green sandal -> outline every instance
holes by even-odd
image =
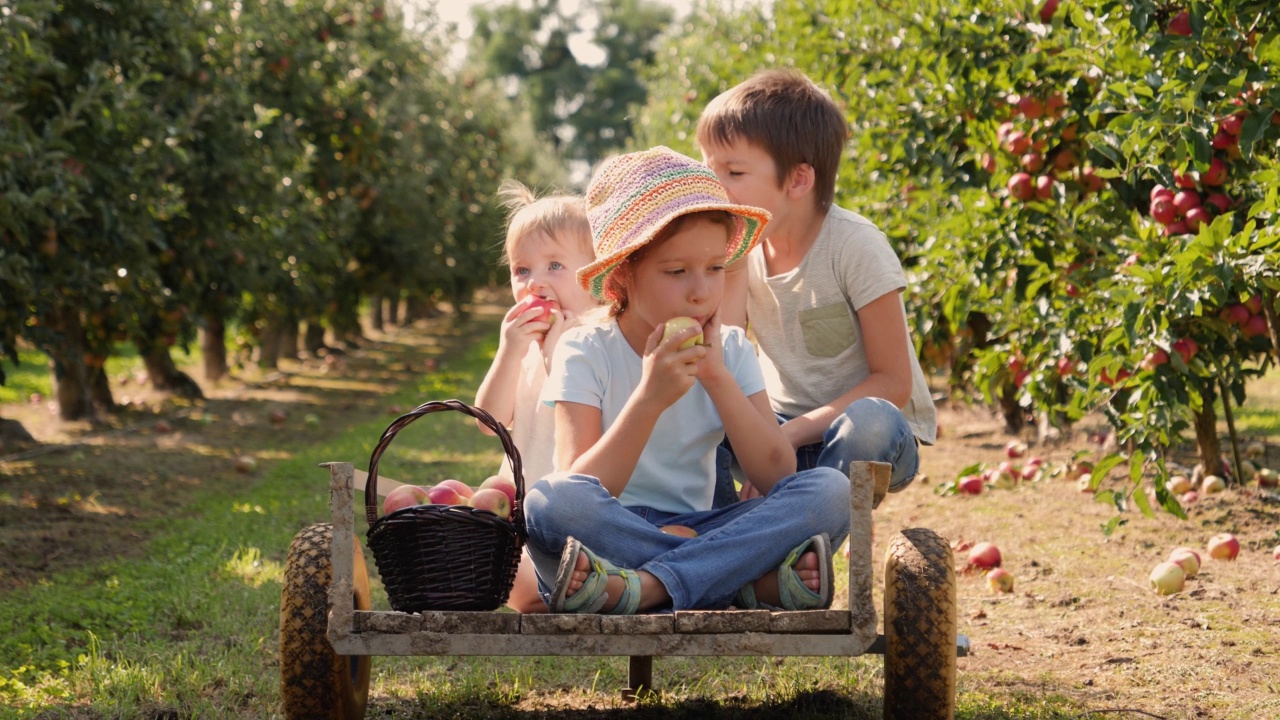
[[[824,533],[813,536],[792,550],[778,567],[778,584],[782,610],[808,610],[830,608],[834,592],[831,543],[828,536]],[[820,589],[816,591],[809,589],[800,579],[793,566],[803,554],[811,548],[817,555],[820,578]],[[740,609],[779,609],[757,601],[753,582],[745,585],[738,591],[734,604]]]
[[[620,615],[633,615],[638,612],[641,592],[639,575],[633,570],[618,568],[607,560],[600,558],[573,537],[568,536],[560,561],[549,607],[551,613],[600,613],[608,597],[606,590],[608,576],[618,576],[624,579],[624,591],[612,609],[603,612]],[[578,557],[582,552],[588,556],[590,571],[581,588],[570,597],[566,597]]]

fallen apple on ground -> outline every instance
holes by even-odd
[[[1007,443],[1005,448],[1006,456],[1011,459],[1016,459],[1024,457],[1028,451],[1028,447],[1026,443],[1016,440],[1012,440]]]
[[[987,573],[987,581],[988,585],[993,592],[1008,593],[1012,593],[1014,589],[1014,576],[1005,569],[997,567],[991,570]]]
[[[971,548],[968,561],[971,566],[984,569],[990,569],[999,567],[1002,563],[1002,557],[1000,551],[997,546],[989,542],[981,542],[976,544]]]
[[[1203,480],[1200,489],[1201,494],[1206,495],[1216,494],[1225,491],[1226,485],[1222,477],[1215,475],[1207,475]]]
[[[241,455],[236,458],[234,462],[234,467],[237,472],[243,474],[248,474],[256,471],[256,459],[248,455]]]
[[[1184,587],[1186,575],[1182,567],[1174,562],[1164,562],[1159,564],[1152,570],[1149,578],[1153,589],[1157,594],[1167,595],[1182,591]]]
[[[1280,477],[1275,470],[1268,468],[1260,468],[1255,472],[1254,477],[1258,486],[1262,488],[1275,488],[1280,486]]]
[[[429,503],[429,496],[427,490],[419,486],[406,484],[389,491],[384,499],[383,514],[388,514],[404,508]]]
[[[664,326],[664,330],[660,342],[665,343],[668,339],[686,329],[696,327],[700,328],[701,326],[695,319],[685,316],[679,316],[667,320]],[[703,336],[700,331],[699,333],[681,343],[677,348],[681,350],[687,349],[703,342]]]
[[[979,475],[970,474],[965,476],[960,479],[957,485],[958,491],[965,494],[977,495],[982,493],[985,487],[985,483],[982,477]]]
[[[1207,547],[1210,557],[1215,559],[1233,561],[1238,555],[1240,547],[1239,542],[1235,536],[1229,533],[1222,533],[1212,536],[1208,542]]]
[[[1172,550],[1167,561],[1179,565],[1183,570],[1187,578],[1195,577],[1198,573],[1200,565],[1200,555],[1191,549],[1186,547],[1179,547]]]
[[[1181,495],[1193,489],[1191,482],[1185,475],[1175,475],[1170,477],[1166,487],[1170,493]]]

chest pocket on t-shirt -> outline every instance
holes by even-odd
[[[827,358],[835,357],[852,346],[855,341],[855,334],[847,303],[842,302],[800,311],[799,319],[807,353],[816,357]]]

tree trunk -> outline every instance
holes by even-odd
[[[419,295],[410,295],[406,302],[404,322],[407,325],[419,320],[424,320],[432,318],[439,314],[434,302],[430,297]]]
[[[88,382],[91,395],[96,408],[108,412],[114,412],[118,409],[113,397],[104,367],[100,366],[88,368]]]
[[[370,299],[369,314],[369,324],[371,328],[378,331],[382,331],[384,327],[383,300],[382,296],[375,296]]]
[[[84,362],[84,335],[78,311],[63,307],[49,317],[49,327],[61,335],[62,343],[56,346],[44,348],[51,358],[54,394],[58,404],[60,417],[65,420],[95,419],[96,415],[86,366]]]
[[[177,368],[171,357],[169,347],[161,343],[153,341],[149,343],[135,343],[139,349],[151,383],[154,389],[168,392],[187,399],[203,399],[204,395],[198,384],[189,376]]]
[[[400,321],[400,299],[398,295],[387,297],[387,308],[386,321],[388,325],[395,326],[399,325]]]
[[[278,359],[298,360],[298,323],[296,319],[286,318],[281,321],[280,329]]]
[[[306,328],[303,339],[303,350],[313,356],[317,355],[321,350],[325,348],[325,328],[322,322],[319,318],[312,318],[307,321]]]
[[[1206,475],[1213,474],[1221,475],[1222,465],[1222,456],[1216,426],[1216,415],[1214,404],[1216,393],[1210,381],[1199,388],[1202,396],[1202,408],[1193,412],[1193,422],[1200,461]]]
[[[1018,391],[1014,385],[1008,384],[1002,388],[1000,398],[1000,406],[1005,425],[1005,433],[1015,435],[1020,434],[1025,425],[1026,414],[1017,399]]]
[[[37,443],[34,439],[19,421],[0,418],[0,452],[7,453],[19,447]]]
[[[274,370],[278,368],[278,364],[281,334],[281,325],[278,317],[269,317],[266,322],[258,338],[259,346],[259,355],[258,364],[260,368]]]
[[[226,330],[225,321],[220,313],[205,313],[203,326],[200,331],[199,343],[202,351],[204,367],[204,376],[208,382],[217,382],[226,376],[228,372],[228,365],[226,349]]]

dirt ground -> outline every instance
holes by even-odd
[[[971,639],[973,654],[960,660],[960,690],[985,686],[1034,697],[1055,692],[1075,699],[1094,711],[1135,711],[1166,718],[1280,718],[1280,565],[1271,559],[1272,548],[1280,542],[1280,501],[1251,489],[1233,489],[1191,505],[1186,522],[1164,514],[1150,520],[1133,511],[1109,539],[1099,529],[1116,511],[1079,491],[1074,482],[1052,477],[974,496],[944,496],[935,491],[967,465],[1005,461],[1002,422],[988,411],[940,402],[940,442],[923,450],[925,478],[886,500],[876,514],[876,554],[881,557],[892,533],[903,527],[930,526],[951,542],[962,567],[972,542],[996,542],[1016,580],[1013,594],[993,593],[981,574],[963,573],[959,584],[960,631]],[[443,320],[415,329],[371,336],[369,344],[345,354],[284,363],[279,372],[243,371],[237,379],[206,390],[209,400],[192,405],[156,395],[134,378],[117,378],[117,400],[128,396],[130,407],[101,426],[61,422],[43,402],[0,406],[0,417],[21,421],[39,445],[0,447],[0,594],[73,566],[137,552],[160,518],[171,520],[184,495],[210,482],[248,485],[252,479],[234,470],[234,461],[244,450],[288,442],[317,442],[352,421],[387,415],[379,396],[427,371],[430,360],[475,332]],[[1201,551],[1204,567],[1179,595],[1157,596],[1149,589],[1148,572],[1182,544]],[[1056,446],[1030,448],[1053,468],[1063,468],[1075,451],[1097,449],[1086,423]],[[1236,562],[1212,561],[1203,550],[1210,535],[1235,532],[1243,547]],[[1280,468],[1280,445],[1271,437],[1267,465]]]

